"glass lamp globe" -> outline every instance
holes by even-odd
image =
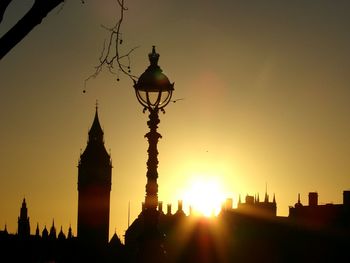
[[[161,69],[158,65],[159,55],[155,50],[155,46],[153,46],[152,51],[148,56],[149,56],[150,65],[140,77],[134,86],[136,94],[138,100],[145,108],[153,110],[156,109],[162,109],[170,102],[174,88],[174,83],[170,83],[168,77],[164,74],[163,74]]]

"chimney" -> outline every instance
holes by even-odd
[[[250,204],[253,205],[254,203],[254,196],[251,196],[247,195],[245,200],[246,204]]]
[[[350,207],[350,190],[346,190],[348,191],[343,191],[343,202],[344,206],[346,206]]]
[[[167,215],[171,215],[171,204],[167,204]]]
[[[159,213],[162,213],[163,215],[163,204],[160,200],[158,203],[158,209]]]
[[[232,210],[233,203],[233,199],[231,198],[227,198],[225,204],[225,211],[229,211]]]
[[[178,200],[178,211],[182,211],[183,209],[182,202],[183,204],[182,200]]]
[[[318,193],[316,192],[309,192],[309,196],[308,194],[309,200],[309,206],[317,206],[318,204]]]

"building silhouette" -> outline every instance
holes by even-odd
[[[237,208],[233,208],[233,201],[230,197],[225,202],[219,215],[209,219],[192,214],[186,215],[183,209],[183,201],[178,201],[177,211],[172,212],[171,204],[167,204],[167,212],[163,212],[163,202],[158,203],[159,220],[158,227],[162,237],[166,259],[165,263],[184,263],[275,262],[340,262],[347,257],[350,237],[350,191],[343,191],[343,204],[318,204],[318,193],[310,192],[308,205],[302,205],[299,194],[297,203],[289,208],[289,217],[276,216],[277,203],[274,195],[271,201],[266,191],[264,199],[260,201],[259,195],[247,195],[243,203],[239,197]],[[71,226],[66,231],[53,220],[51,226],[40,227],[37,222],[34,235],[30,233],[30,222],[26,199],[23,199],[19,212],[17,234],[8,233],[7,226],[0,230],[0,262],[33,262],[37,263],[56,262],[119,262],[132,263],[146,261],[137,257],[141,242],[144,228],[144,217],[145,205],[142,204],[141,212],[125,232],[125,244],[122,243],[116,233],[108,241],[112,166],[110,156],[104,146],[104,134],[99,121],[97,106],[94,119],[88,134],[88,140],[86,148],[80,157],[78,168],[78,206],[77,237],[73,234]]]
[[[255,196],[246,195],[245,202],[246,203],[242,203],[240,197],[237,206],[237,211],[241,212],[242,213],[253,214],[258,215],[262,217],[273,217],[277,215],[277,206],[275,196],[274,194],[272,202],[269,201],[269,196],[266,191],[264,200],[262,201],[259,200],[259,194]]]
[[[190,214],[186,215],[183,210],[183,203],[179,200],[176,212],[171,212],[171,205],[167,204],[167,212],[163,213],[163,205],[161,201],[158,206],[159,216],[159,230],[164,236],[164,244],[167,254],[167,263],[178,262],[182,263],[193,262],[286,262],[341,262],[341,259],[348,256],[347,248],[349,243],[350,233],[350,191],[344,191],[344,199],[343,204],[333,204],[319,205],[315,200],[315,194],[311,192],[311,206],[303,206],[297,203],[295,208],[291,207],[289,217],[276,215],[277,202],[275,196],[270,201],[267,192],[263,201],[259,201],[259,195],[253,196],[247,195],[244,203],[239,198],[237,208],[233,208],[233,201],[230,197],[223,205],[221,211],[217,217],[211,218],[200,217]],[[135,257],[139,248],[139,238],[142,234],[144,221],[143,215],[144,205],[138,216],[125,233],[125,250],[127,262],[136,262]]]
[[[80,157],[78,168],[78,215],[77,232],[78,238],[88,245],[95,246],[106,246],[109,240],[109,226],[110,204],[111,179],[112,171],[112,165],[110,156],[106,150],[104,144],[104,134],[99,121],[97,106],[95,116],[91,127],[88,134],[88,140],[86,148]]]
[[[350,191],[343,191],[343,204],[332,204],[334,203],[320,204],[318,202],[318,192],[310,192],[308,196],[308,205],[303,205],[300,200],[300,193],[298,196],[298,200],[294,207],[292,206],[289,207],[289,216],[290,220],[306,227],[311,227],[315,229],[324,229],[333,226],[333,229],[342,229],[350,227]]]

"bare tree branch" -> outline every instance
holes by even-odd
[[[103,46],[99,60],[99,64],[95,68],[95,72],[91,75],[85,80],[85,88],[88,81],[93,78],[96,78],[105,67],[113,74],[117,74],[117,81],[119,81],[119,72],[121,72],[130,78],[135,83],[138,77],[132,74],[131,75],[130,60],[131,55],[137,47],[132,48],[127,52],[125,54],[121,54],[120,47],[123,43],[122,35],[121,30],[121,26],[124,19],[124,13],[128,10],[125,6],[124,0],[116,0],[117,3],[120,9],[119,19],[113,28],[109,28],[103,25],[100,26],[110,32],[108,39],[104,41]],[[126,59],[127,64],[124,63]],[[116,67],[117,73],[115,70]]]
[[[0,23],[2,22],[4,14],[8,6],[11,2],[13,0],[1,0],[0,3]]]
[[[128,51],[122,54],[120,48],[123,42],[121,28],[125,13],[128,9],[125,5],[125,0],[115,0],[120,10],[119,19],[112,28],[102,27],[109,31],[109,37],[104,42],[101,54],[99,58],[99,63],[95,68],[95,72],[85,80],[85,87],[87,81],[98,76],[101,71],[106,67],[110,73],[117,75],[117,81],[119,81],[119,73],[125,74],[127,76],[135,83],[138,77],[132,74],[131,75],[130,60],[131,55],[137,47],[132,48]],[[64,2],[64,0],[35,0],[33,5],[27,13],[6,33],[0,38],[0,60],[10,51],[49,14],[48,13]],[[0,23],[5,12],[12,0],[0,0]],[[79,0],[83,3],[84,3],[84,0]]]
[[[60,4],[64,2],[64,0],[35,0],[35,1],[32,7],[6,34],[1,37],[0,42],[0,60],[14,47],[30,32],[39,24],[41,23],[42,19],[46,17],[48,13],[58,6]],[[8,2],[6,6],[6,0],[4,3],[4,7],[1,6],[0,10],[1,12],[1,8],[4,8],[4,13],[8,4]]]

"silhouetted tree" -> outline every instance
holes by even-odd
[[[49,12],[56,8],[59,5],[65,1],[63,0],[35,0],[33,5],[27,13],[6,33],[1,37],[0,42],[0,60],[13,48],[30,32],[38,25],[40,24],[43,19],[47,16]],[[12,0],[0,0],[0,23],[2,22],[4,13]]]

